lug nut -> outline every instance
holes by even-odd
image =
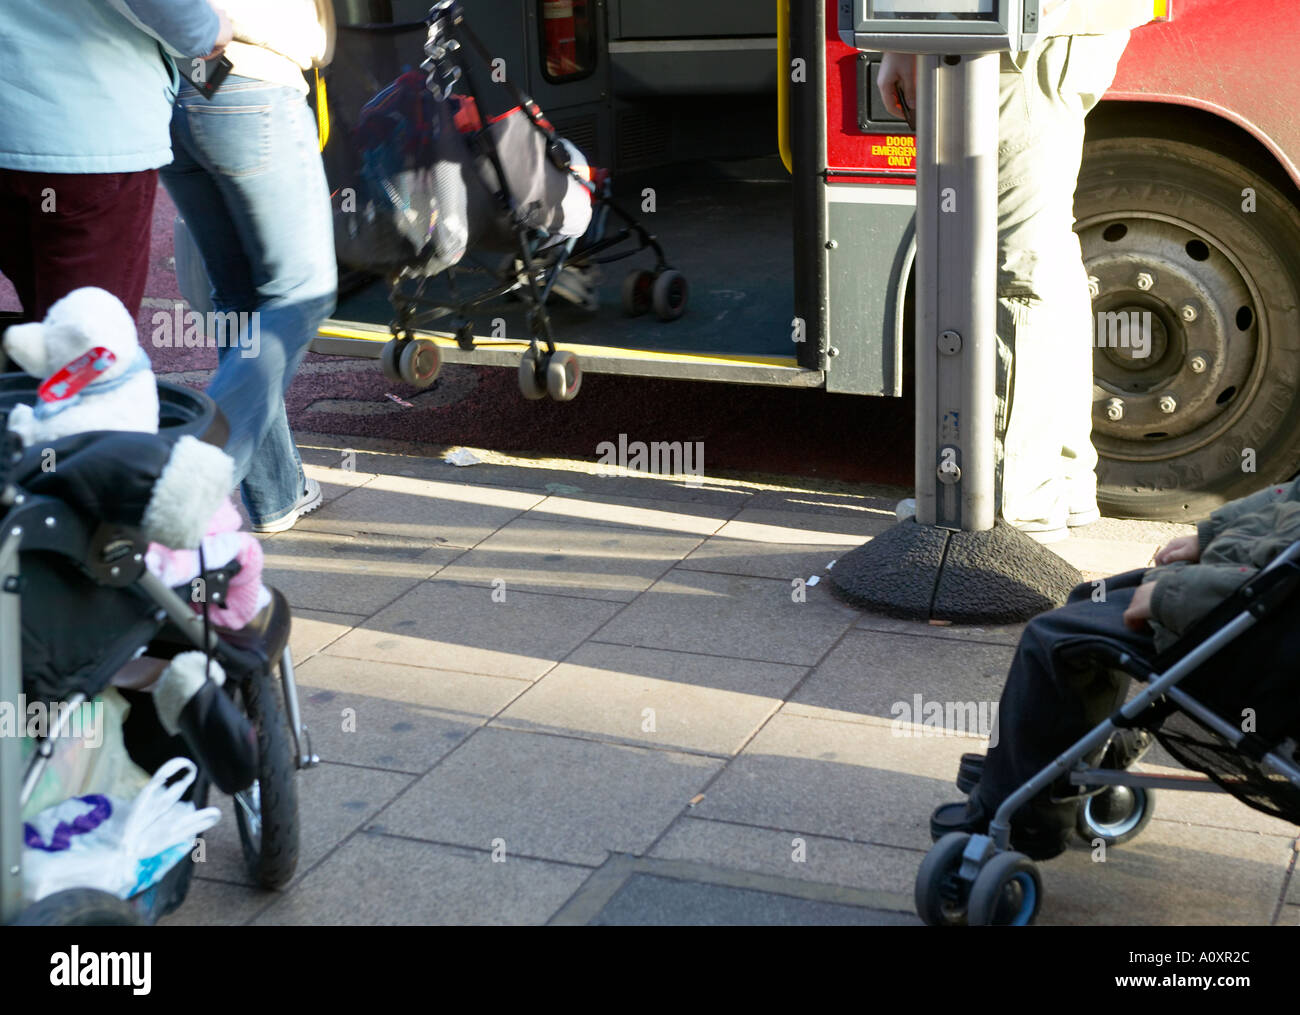
[[[1107,402],[1106,411],[1106,415],[1109,420],[1117,422],[1123,418],[1124,410],[1124,404],[1122,399],[1118,398],[1112,398]]]
[[[1196,321],[1198,317],[1198,311],[1193,305],[1189,304],[1183,306],[1180,311],[1182,319],[1186,322],[1190,323]]]
[[[1205,357],[1197,355],[1191,359],[1189,364],[1192,371],[1198,374],[1202,373],[1209,367]]]
[[[1154,285],[1154,278],[1149,272],[1142,272],[1137,275],[1136,284],[1140,290],[1147,291],[1151,289]]]
[[[1167,394],[1160,397],[1158,405],[1161,412],[1167,414],[1171,414],[1175,412],[1177,408],[1177,404],[1175,398],[1171,395]]]

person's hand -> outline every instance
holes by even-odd
[[[882,59],[877,78],[877,85],[886,108],[900,118],[905,118],[905,112],[900,105],[897,96],[897,89],[901,89],[909,107],[914,110],[916,106],[916,54],[884,53]]]
[[[1154,561],[1156,565],[1164,565],[1179,561],[1198,562],[1200,555],[1199,536],[1194,534],[1188,536],[1184,536],[1173,540],[1155,554]]]
[[[1151,608],[1151,603],[1155,582],[1147,582],[1138,587],[1128,607],[1123,614],[1123,620],[1127,628],[1136,631],[1141,631],[1145,629],[1148,621],[1152,615]]]
[[[233,39],[234,31],[232,23],[224,10],[214,4],[210,5],[219,18],[219,30],[217,39],[212,52],[201,58],[206,61],[212,60],[220,56]]]

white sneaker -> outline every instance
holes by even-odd
[[[305,491],[290,511],[280,518],[270,522],[251,525],[252,532],[263,534],[278,533],[292,528],[300,517],[317,509],[322,504],[323,496],[319,483],[311,477],[305,477]]]

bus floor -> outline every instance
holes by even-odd
[[[677,321],[662,321],[652,312],[635,318],[625,315],[620,294],[628,272],[656,267],[650,249],[599,267],[598,309],[593,313],[552,297],[551,316],[556,343],[645,350],[749,356],[793,356],[790,321],[793,315],[791,186],[778,161],[775,172],[769,159],[733,163],[697,163],[637,171],[614,179],[614,199],[661,242],[668,265],[684,274],[689,288],[688,311]],[[335,320],[387,325],[393,314],[384,283],[377,281],[342,297]],[[473,318],[476,337],[528,338],[524,303],[508,298],[477,311]],[[507,256],[501,252],[472,251],[465,260],[495,271]],[[473,292],[485,283],[485,273],[460,271],[461,293]],[[426,286],[426,297],[440,300],[450,293],[442,275]],[[456,324],[448,319],[429,325],[429,330],[452,332]],[[608,252],[633,251],[634,239]],[[617,227],[617,216],[610,215],[610,232]]]

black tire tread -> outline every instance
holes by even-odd
[[[244,687],[245,706],[257,730],[259,754],[259,786],[262,820],[261,850],[256,852],[247,833],[242,808],[237,802],[234,806],[246,867],[258,885],[270,889],[281,888],[290,881],[297,867],[299,848],[299,826],[296,769],[284,710],[281,703],[277,680],[272,674],[263,672],[253,676]]]

